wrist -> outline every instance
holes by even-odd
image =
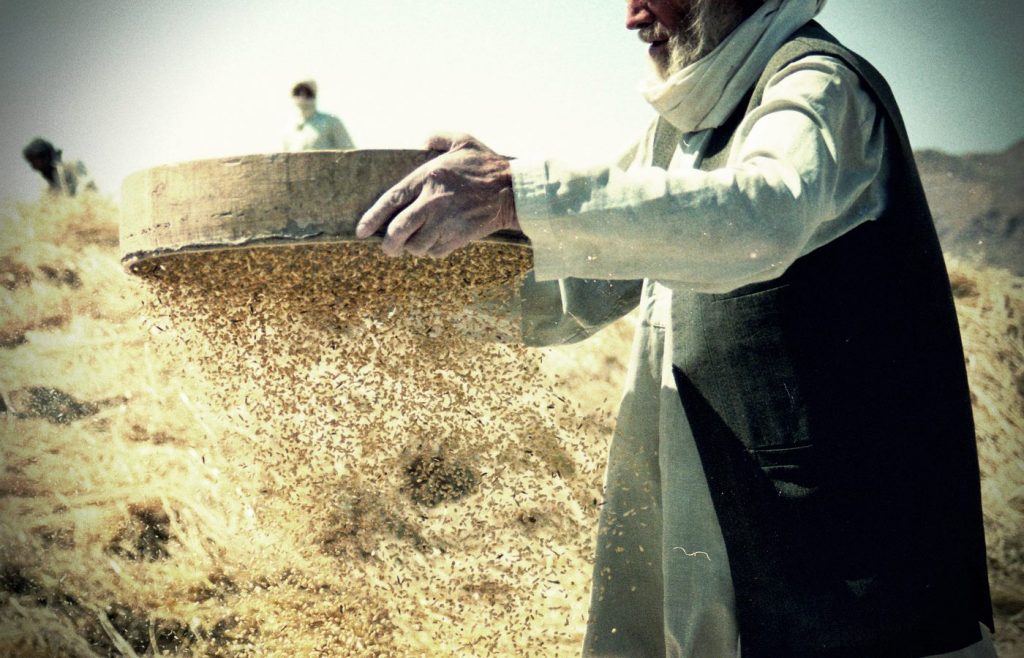
[[[498,217],[500,230],[510,230],[522,233],[515,207],[514,195],[511,183],[511,178],[507,187],[503,188],[499,194],[499,208]]]

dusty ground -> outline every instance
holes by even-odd
[[[266,259],[236,257],[154,277],[126,276],[116,259],[116,207],[101,198],[22,206],[0,213],[0,393],[4,394],[0,427],[0,656],[304,656],[574,656],[585,627],[591,533],[596,520],[604,455],[632,328],[628,318],[583,345],[537,352],[449,332],[444,314],[410,323],[383,307],[344,314],[336,310],[354,302],[324,265],[339,253],[307,253],[292,285],[258,286],[286,274]],[[1024,282],[1005,273],[951,263],[977,417],[993,589],[1000,620],[1001,656],[1024,656]],[[309,289],[327,304],[302,305]]]

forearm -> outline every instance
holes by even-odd
[[[533,244],[538,280],[574,277],[597,279],[654,279],[692,283],[696,286],[714,288],[759,278],[770,278],[774,269],[788,264],[798,256],[808,225],[800,199],[803,186],[782,166],[762,162],[758,168],[721,170],[712,173],[690,170],[667,172],[654,166],[625,170],[612,168],[582,172],[560,171],[552,164],[533,169],[513,167],[518,215],[521,227]]]

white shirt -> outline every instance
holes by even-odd
[[[615,166],[573,171],[553,161],[534,164],[512,160],[515,201],[521,227],[533,244],[536,277],[540,281],[569,277],[605,279],[657,279],[666,284],[704,292],[724,292],[748,283],[775,278],[799,257],[878,216],[885,203],[884,130],[874,104],[854,72],[833,57],[810,56],[788,65],[772,78],[766,86],[762,104],[742,120],[724,168],[710,173],[693,169],[709,136],[707,131],[683,135],[668,171],[651,167],[653,124],[630,160]]]
[[[301,116],[295,123],[288,125],[284,142],[284,150],[291,152],[309,150],[342,149],[350,149],[355,147],[340,118],[333,115],[317,111],[304,120]]]

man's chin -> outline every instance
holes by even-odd
[[[678,37],[671,37],[667,40],[652,43],[648,50],[648,59],[652,72],[662,79],[667,79],[683,68],[687,64],[680,55],[684,52]]]
[[[648,65],[652,73],[662,80],[666,80],[671,76],[670,67],[670,62],[666,52],[663,56],[656,56],[652,53],[647,59]]]

